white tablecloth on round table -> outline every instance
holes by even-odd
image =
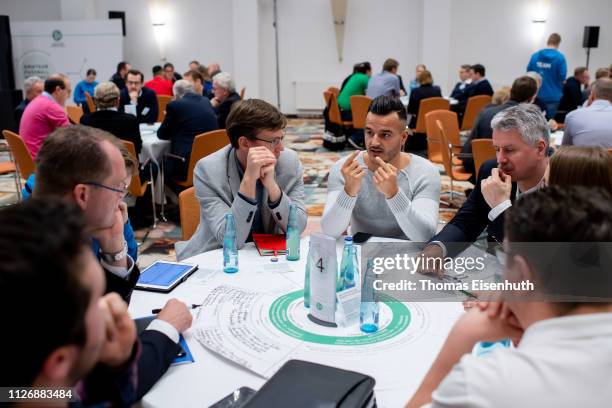
[[[150,159],[161,170],[160,166],[163,159],[164,154],[170,151],[170,140],[162,140],[157,137],[157,130],[161,124],[159,122],[152,125],[146,124],[140,124],[140,130],[142,142],[142,148],[139,157],[140,162],[143,163]],[[162,203],[163,195],[163,185],[162,178],[158,176],[155,181],[155,203]]]
[[[257,390],[264,384],[265,379],[235,363],[224,358],[203,347],[189,330],[184,334],[196,363],[173,366],[143,399],[142,404],[146,407],[207,407],[243,385]],[[222,250],[218,249],[187,259],[187,263],[197,263],[200,270],[168,294],[139,291],[134,291],[129,308],[132,317],[136,318],[150,315],[152,309],[162,307],[168,299],[175,297],[189,304],[200,304],[212,289],[203,279],[212,270],[222,270]],[[391,389],[377,390],[376,394],[379,407],[401,407],[415,391],[427,370],[422,367],[429,367],[438,351],[435,347],[419,355],[419,370],[409,367],[403,372],[398,372],[397,376],[407,377],[408,386],[404,389]],[[262,266],[271,264],[270,257],[261,257],[252,243],[248,243],[239,253],[239,272],[235,274],[224,274],[222,283],[249,290],[260,290],[255,270]],[[286,285],[288,280],[303,287],[305,261],[308,245],[308,237],[301,241],[301,260],[294,262],[287,262],[293,272],[279,274],[278,286]],[[440,338],[437,347],[441,347],[442,343],[453,323],[462,311],[461,305],[457,303],[451,306],[447,304],[442,310],[452,309],[452,313],[443,317],[445,321],[444,333],[435,332]],[[338,256],[341,256],[342,241],[338,240]],[[279,256],[279,262],[286,262],[284,256]]]

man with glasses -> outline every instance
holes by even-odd
[[[120,100],[119,111],[131,114],[137,117],[139,123],[156,123],[158,115],[158,104],[157,97],[154,91],[143,86],[144,76],[139,70],[128,70],[126,77],[126,87],[120,91]]]
[[[209,100],[196,91],[194,83],[183,79],[175,81],[173,88],[174,100],[166,106],[166,115],[156,134],[160,140],[171,140],[171,152],[173,156],[167,158],[164,169],[167,185],[173,189],[172,180],[181,181],[186,179],[194,139],[197,135],[217,129],[217,121]]]
[[[56,129],[71,124],[63,107],[70,96],[71,90],[71,86],[68,77],[62,74],[54,74],[47,78],[44,83],[44,92],[29,103],[26,108],[21,119],[20,128],[20,133],[32,157],[36,158],[38,152],[46,137]]]
[[[321,224],[323,231],[330,236],[339,237],[350,225],[352,234],[362,232],[378,236],[416,241],[428,241],[434,234],[437,226],[440,188],[440,178],[438,170],[427,160],[413,154],[401,152],[408,137],[406,128],[407,116],[405,108],[398,97],[382,95],[373,100],[366,117],[365,132],[366,152],[357,151],[335,163],[331,170],[329,178],[329,189]]]
[[[232,212],[236,223],[237,244],[239,249],[252,238],[252,233],[282,233],[286,231],[290,204],[297,204],[298,225],[301,232],[305,227],[307,217],[304,202],[303,180],[302,168],[296,152],[283,147],[284,131],[287,119],[275,107],[262,100],[250,99],[235,104],[227,119],[227,131],[231,144],[199,161],[194,172],[195,193],[201,208],[200,224],[191,239],[176,243],[177,258],[182,259],[222,246],[225,232],[225,215]]]
[[[77,125],[57,130],[47,138],[37,157],[36,180],[33,196],[40,199],[59,198],[75,204],[83,211],[86,235],[95,241],[97,250],[95,254],[104,270],[106,278],[106,292],[117,292],[128,304],[135,285],[140,275],[139,269],[127,251],[127,245],[124,235],[124,220],[121,209],[121,204],[126,193],[129,177],[121,151],[122,142],[107,132],[89,127]],[[184,303],[171,299],[157,317],[139,337],[143,349],[138,361],[138,384],[137,393],[139,397],[145,394],[165,372],[181,348],[178,344],[179,334],[191,326],[191,315]]]

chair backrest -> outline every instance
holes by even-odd
[[[426,133],[425,122],[425,115],[430,112],[436,110],[450,110],[450,105],[449,101],[441,97],[433,97],[431,98],[426,98],[421,100],[419,105],[419,109],[416,126],[413,131],[416,133]]]
[[[182,233],[182,240],[189,240],[196,230],[198,226],[200,218],[200,209],[198,201],[195,195],[195,187],[191,187],[179,193],[179,210]]]
[[[165,117],[165,111],[167,104],[171,102],[172,101],[172,97],[167,95],[159,95],[157,96],[158,104],[158,116],[157,121],[162,123]]]
[[[74,124],[79,124],[80,120],[84,113],[82,108],[78,106],[71,105],[67,105],[66,108],[67,115],[70,121]]]
[[[245,93],[246,87],[242,87],[239,94],[240,96],[240,100],[244,100]]]
[[[437,162],[441,163],[441,154],[442,142],[439,129],[436,122],[438,120],[440,120],[439,112],[448,112],[443,110],[437,110],[429,112],[425,115],[427,146],[428,159],[433,162]]]
[[[354,95],[350,97],[350,103],[352,115],[352,121],[354,129],[361,129],[365,128],[365,122],[369,107],[373,99],[364,95]]]
[[[323,93],[328,107],[328,116],[331,123],[337,124],[342,126],[343,123],[341,117],[339,106],[337,100],[337,96],[333,92],[327,91]]]
[[[452,158],[451,151],[452,153],[452,148],[448,139],[447,138],[443,123],[439,120],[436,120],[436,126],[438,127],[441,141],[441,146],[442,160],[446,174],[452,179],[454,176],[452,165]]]
[[[8,130],[3,130],[2,133],[8,144],[11,150],[12,155],[20,174],[21,178],[26,179],[35,171],[35,163],[22,138],[17,134]]]
[[[612,148],[608,148],[608,151],[611,155],[612,153]]]
[[[128,190],[131,195],[135,197],[139,197],[143,195],[142,186],[142,181],[141,183],[139,172],[136,172],[131,179],[130,185],[128,186]],[[135,161],[138,169],[139,167],[138,163],[138,158],[135,147],[133,142],[123,140],[124,145]]]
[[[491,103],[492,97],[488,95],[477,95],[471,97],[468,99],[462,122],[461,130],[470,130],[473,126],[476,119],[481,110],[487,105]]]
[[[471,141],[473,158],[474,162],[475,170],[475,177],[477,178],[480,167],[485,161],[496,158],[496,153],[494,148],[492,139],[476,139]]]
[[[89,109],[89,112],[92,113],[96,111],[96,106],[93,98],[92,95],[89,94],[89,92],[85,91],[85,95],[87,104]]]
[[[199,160],[215,152],[228,145],[230,142],[226,129],[221,129],[208,132],[195,136],[192,147],[187,176],[187,184],[193,185],[193,173],[195,166]]]

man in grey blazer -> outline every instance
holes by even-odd
[[[251,240],[252,233],[281,233],[286,232],[290,203],[296,204],[300,231],[304,230],[307,218],[304,201],[302,168],[296,152],[283,147],[284,131],[286,120],[282,113],[264,100],[250,99],[235,104],[227,119],[227,131],[231,144],[198,162],[194,171],[195,194],[200,204],[200,223],[191,240],[176,242],[177,259],[181,260],[203,252],[222,247],[225,230],[225,214],[232,212],[236,222],[237,245],[239,249]]]

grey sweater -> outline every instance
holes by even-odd
[[[364,232],[379,236],[423,242],[429,241],[435,234],[438,218],[439,200],[441,184],[439,172],[435,166],[427,160],[412,154],[410,163],[398,173],[397,181],[399,190],[395,196],[388,200],[376,188],[373,181],[373,173],[367,170],[357,197],[350,197],[344,190],[344,179],[341,173],[341,168],[347,157],[336,162],[330,171],[328,191],[324,213],[321,222],[323,232],[328,235],[338,237],[351,225],[351,233]],[[365,168],[362,153],[356,159]]]

